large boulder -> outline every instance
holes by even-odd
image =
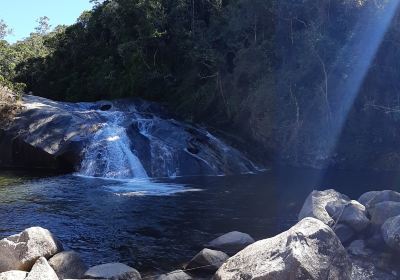
[[[341,200],[337,201],[333,201],[326,204],[326,210],[330,216],[332,218],[339,223],[344,224],[350,227],[357,232],[360,232],[367,228],[370,223],[369,219],[367,218],[367,214],[365,206],[354,200],[349,201],[345,203]]]
[[[60,279],[74,278],[79,279],[83,277],[88,268],[82,259],[79,254],[73,251],[66,251],[58,253],[54,256],[48,261],[50,265],[54,270],[57,274]]]
[[[0,280],[24,280],[28,274],[27,272],[23,271],[15,270],[11,270],[13,271],[9,271],[1,273],[0,274]]]
[[[255,240],[249,235],[248,234],[237,231],[232,231],[217,238],[206,244],[205,247],[213,249],[220,250],[227,253],[233,254],[241,250],[247,246],[255,242]]]
[[[204,249],[195,256],[185,267],[185,269],[189,269],[195,272],[214,272],[218,270],[219,268],[229,257],[228,255],[220,251],[212,250],[205,248],[207,249]]]
[[[62,250],[62,245],[48,230],[40,227],[33,227],[27,229],[20,233],[0,240],[0,272],[12,270],[20,270],[29,271],[32,267],[38,258],[42,257],[49,258]]]
[[[390,218],[382,225],[381,230],[382,235],[385,242],[390,248],[396,251],[400,252],[400,215]]]
[[[386,222],[386,220],[390,218],[395,216],[400,215],[400,202],[389,201],[386,201],[378,203],[374,206],[374,208],[371,219],[372,224],[379,227]]]
[[[46,259],[44,257],[40,257],[36,262],[25,280],[59,280],[58,276],[57,275],[48,263]]]
[[[142,278],[139,272],[133,268],[121,263],[108,263],[92,267],[85,272],[84,278],[95,279],[102,279],[123,280],[138,280]]]
[[[185,272],[181,270],[177,270],[166,274],[164,274],[158,277],[157,280],[189,280],[194,279],[192,276]]]
[[[392,190],[384,190],[382,191],[373,191],[367,192],[363,194],[359,197],[358,201],[365,206],[370,214],[371,215],[373,215],[373,212],[376,204],[387,201],[400,202],[400,193],[397,192]]]
[[[317,219],[321,221],[327,225],[332,226],[335,224],[335,220],[330,216],[326,209],[327,203],[334,203],[337,205],[345,205],[350,199],[346,196],[332,189],[330,189],[323,191],[315,191],[311,192],[305,201],[301,210],[298,217],[299,221],[306,217],[312,217]]]
[[[347,247],[347,251],[352,255],[360,257],[367,257],[373,254],[373,252],[371,249],[367,248],[366,244],[364,240],[355,240]]]
[[[340,241],[329,226],[314,218],[305,218],[290,229],[274,237],[256,242],[229,259],[221,267],[215,275],[215,279],[225,280],[254,279],[269,279],[273,280],[278,279],[282,280],[289,279],[307,279],[311,280],[328,279],[339,279],[343,280],[350,279],[351,273],[351,263],[345,250]]]

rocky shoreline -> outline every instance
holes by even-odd
[[[107,263],[88,268],[77,252],[64,251],[62,243],[48,230],[38,227],[29,228],[18,234],[0,240],[0,280],[24,280],[91,279],[135,280],[140,279],[177,280],[200,279],[226,280],[231,279],[333,279],[400,279],[400,193],[391,190],[367,192],[354,201],[345,195],[330,189],[323,191],[313,191],[307,198],[299,214],[299,222],[288,230],[276,236],[257,241],[247,234],[239,232],[230,232],[204,245],[205,248],[179,270],[161,275],[141,276],[137,270],[122,263]]]

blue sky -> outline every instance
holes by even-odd
[[[90,10],[92,6],[89,2],[89,0],[0,0],[0,19],[3,19],[13,30],[13,34],[5,38],[11,43],[15,42],[29,36],[29,35],[37,25],[36,20],[42,16],[48,16],[50,19],[50,24],[54,27],[60,24],[65,24],[69,25],[75,22],[81,13],[85,10]]]

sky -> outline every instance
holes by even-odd
[[[86,10],[90,10],[92,6],[89,2],[89,0],[0,0],[0,19],[3,19],[7,23],[9,27],[13,29],[13,34],[8,36],[6,40],[13,43],[26,37],[32,32],[37,25],[36,19],[42,16],[46,16],[50,18],[50,23],[53,28],[58,25],[63,24],[69,25],[74,23],[81,13]]]

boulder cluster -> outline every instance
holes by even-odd
[[[323,191],[313,191],[307,198],[299,214],[299,222],[288,230],[276,236],[255,242],[250,235],[236,231],[225,234],[204,245],[204,248],[180,269],[162,275],[141,277],[138,271],[122,263],[108,263],[88,268],[76,252],[63,250],[62,244],[48,230],[38,227],[29,228],[18,234],[0,240],[0,280],[24,280],[93,279],[130,280],[143,279],[174,280],[207,279],[221,280],[262,279],[270,280],[281,279],[312,279],[345,280],[378,279],[400,279],[400,193],[391,190],[367,192],[355,201],[332,189]]]

